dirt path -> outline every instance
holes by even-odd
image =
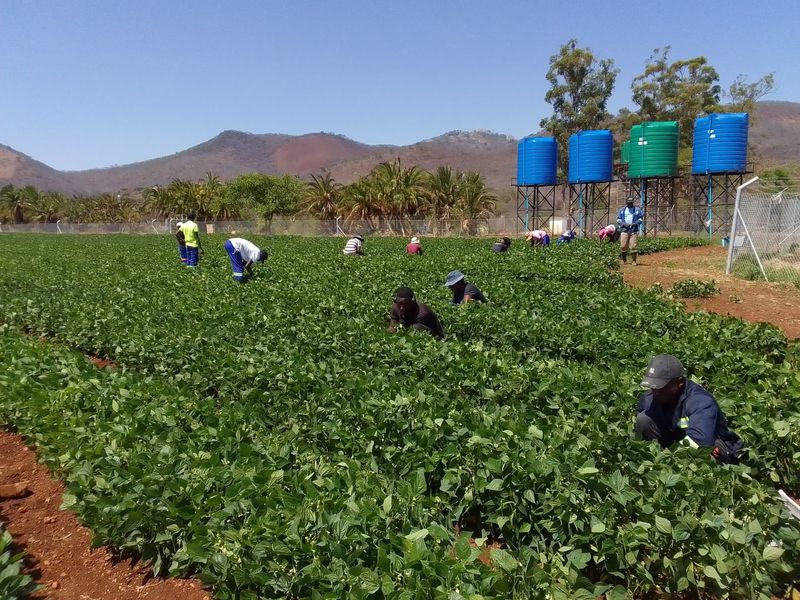
[[[210,600],[210,596],[196,580],[153,579],[147,567],[128,560],[116,562],[108,548],[91,549],[91,532],[81,525],[72,512],[60,510],[64,487],[63,483],[51,477],[47,469],[36,461],[35,453],[26,447],[20,436],[6,432],[0,432],[0,484],[26,483],[32,493],[26,497],[15,499],[0,499],[0,516],[6,529],[11,533],[18,549],[26,554],[25,569],[44,589],[30,597],[35,599],[74,600]]]
[[[706,299],[687,299],[683,301],[688,310],[701,310],[738,317],[751,322],[766,322],[778,326],[789,339],[800,339],[800,290],[789,284],[779,284],[746,281],[725,275],[726,249],[719,246],[705,246],[662,252],[643,256],[638,260],[639,266],[623,265],[622,272],[627,284],[638,287],[646,287],[659,282],[666,290],[676,282],[687,279],[704,280],[715,280],[722,294]]]

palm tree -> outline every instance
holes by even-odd
[[[487,219],[494,214],[497,200],[495,196],[490,193],[481,174],[477,172],[467,172],[462,174],[459,179],[459,200],[456,208],[456,212],[461,221],[462,230],[471,235],[476,233],[477,220]]]
[[[380,206],[376,200],[377,194],[372,181],[368,178],[361,178],[343,189],[343,200],[340,204],[339,209],[339,214],[344,217],[345,221],[351,223],[354,221],[365,221],[369,224],[371,231],[376,229],[374,218],[381,214]]]
[[[29,217],[32,221],[37,222],[53,223],[59,219],[64,203],[64,197],[59,194],[50,194],[42,193],[32,187],[28,191],[26,187],[27,192],[26,205]]]
[[[25,223],[25,210],[26,198],[23,190],[16,188],[12,185],[9,185],[0,192],[0,200],[8,212],[12,222],[17,223]]]
[[[342,197],[342,186],[335,181],[328,171],[320,175],[312,175],[312,182],[309,184],[302,201],[302,212],[306,213],[325,220],[330,220],[335,218],[337,214],[338,205]]]
[[[433,233],[437,233],[440,220],[449,219],[459,199],[459,180],[462,174],[458,172],[454,173],[449,166],[441,166],[433,173],[428,176],[426,187],[430,224]]]
[[[398,224],[402,233],[406,233],[403,219],[419,214],[423,198],[422,192],[426,173],[417,167],[402,169],[399,159],[392,163],[385,162],[378,165],[371,175],[377,191],[377,201],[381,207],[382,215],[387,218],[390,230],[393,231],[392,222]]]

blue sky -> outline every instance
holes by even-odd
[[[486,129],[519,137],[538,130],[539,120],[552,112],[544,100],[549,57],[572,36],[601,58],[613,58],[620,70],[610,109],[630,106],[630,81],[642,71],[653,48],[672,45],[672,59],[706,55],[726,87],[740,72],[752,80],[775,71],[777,87],[767,99],[800,101],[800,3],[796,0],[744,1],[597,2],[429,0],[260,0],[0,0],[0,142],[60,170],[73,170],[123,164],[171,154],[204,141],[229,128],[256,133],[334,132],[368,144],[409,144],[453,130]]]

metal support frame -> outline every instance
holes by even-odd
[[[656,235],[660,233],[672,233],[672,217],[675,206],[675,184],[679,177],[656,177],[650,178],[630,179],[626,185],[627,195],[637,197],[644,215],[642,235]]]
[[[611,215],[611,181],[607,182],[577,183],[569,183],[569,215],[578,237],[590,237],[592,233],[609,224]]]
[[[517,215],[515,233],[520,234],[520,227],[525,232],[534,229],[546,228],[555,218],[556,206],[556,193],[557,185],[527,186],[517,186]]]
[[[705,214],[705,224],[709,240],[716,235],[726,235],[730,230],[735,208],[737,190],[742,184],[744,177],[747,173],[737,173],[705,174],[692,176],[691,189],[691,196],[693,205],[699,208],[703,207]]]

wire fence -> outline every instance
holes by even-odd
[[[745,184],[739,191],[729,243],[729,249],[726,272],[751,280],[784,281],[800,286],[800,193],[785,190],[770,192]]]

